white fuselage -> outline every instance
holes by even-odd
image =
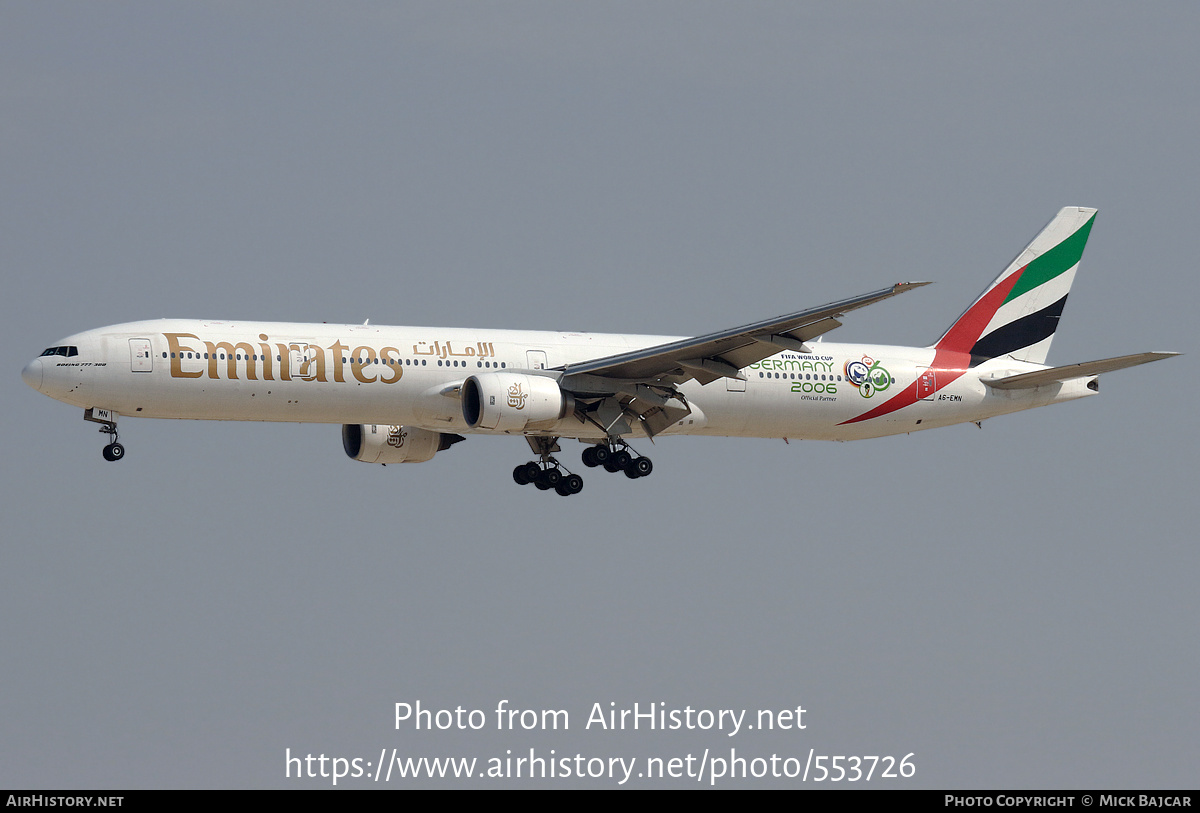
[[[676,337],[477,329],[179,320],[157,320],[117,325],[81,333],[60,342],[78,351],[71,355],[43,355],[28,364],[22,376],[37,390],[77,407],[106,409],[123,416],[186,419],[406,425],[444,432],[472,433],[463,417],[458,387],[468,376],[500,370],[513,371],[543,370],[555,377],[553,368],[674,341]],[[702,386],[694,380],[679,386],[693,412],[662,433],[839,440],[869,438],[967,422],[1093,394],[1087,378],[1028,389],[993,390],[983,381],[1044,368],[1004,357],[969,368],[968,359],[933,369],[935,349],[812,342],[810,353],[783,352],[741,370],[745,381],[723,378]],[[517,433],[603,439],[602,430],[569,414],[554,425]]]

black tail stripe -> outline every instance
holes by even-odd
[[[1044,308],[1005,325],[980,338],[972,348],[971,353],[974,363],[1008,354],[1037,343],[1053,335],[1056,329],[1067,299],[1067,294],[1060,299]]]

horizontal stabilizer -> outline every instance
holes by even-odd
[[[1079,378],[1095,376],[1100,374],[1176,356],[1180,353],[1159,351],[1142,353],[1063,366],[1009,376],[984,383],[995,389],[1019,389],[1032,388]]]

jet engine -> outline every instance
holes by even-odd
[[[342,426],[343,447],[347,455],[354,460],[371,463],[418,463],[430,460],[437,453],[464,439],[462,435],[436,432],[414,427],[387,425],[355,425]]]
[[[507,432],[520,432],[530,428],[541,428],[550,426],[575,410],[574,397],[562,390],[554,379],[544,376],[499,372],[469,376],[462,385],[461,400],[464,420],[473,429]]]

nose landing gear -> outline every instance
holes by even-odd
[[[125,448],[118,441],[118,436],[116,420],[117,414],[108,410],[89,408],[85,410],[84,419],[101,425],[98,431],[103,434],[108,434],[109,442],[102,450],[102,456],[107,461],[114,462],[122,459],[125,454]]]

